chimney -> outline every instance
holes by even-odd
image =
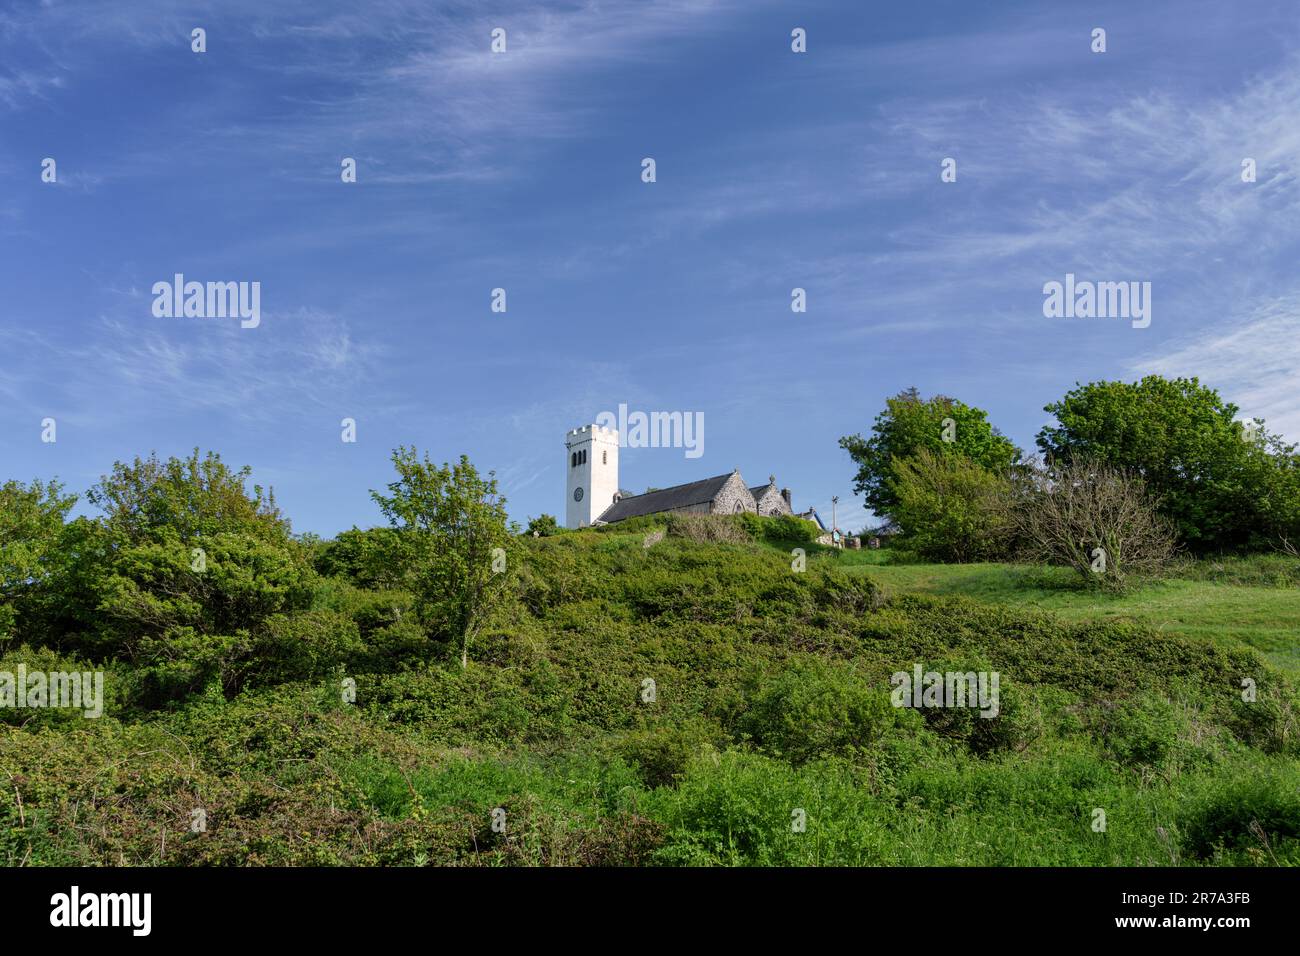
[[[791,492],[789,488],[782,488],[780,493],[786,504],[792,510]]]

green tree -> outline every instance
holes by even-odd
[[[1168,379],[1152,374],[1135,383],[1104,381],[1077,386],[1057,402],[1045,406],[1058,423],[1041,429],[1036,442],[1049,460],[1063,463],[1084,458],[1136,473],[1159,501],[1162,513],[1174,521],[1180,537],[1195,549],[1233,548],[1278,538],[1297,520],[1294,499],[1300,488],[1294,447],[1265,432],[1261,419],[1246,429],[1235,419],[1239,408],[1193,378]]]
[[[393,556],[407,572],[407,586],[416,597],[416,610],[428,634],[460,644],[462,668],[467,667],[469,646],[504,593],[506,554],[511,545],[504,498],[499,495],[494,471],[483,479],[465,455],[454,465],[437,466],[425,455],[421,459],[414,448],[398,447],[391,456],[399,478],[388,485],[388,495],[373,491],[372,496],[397,532]]]
[[[55,481],[44,483],[35,479],[29,486],[12,480],[0,485],[0,640],[12,634],[18,614],[18,604],[23,597],[43,584],[60,567],[61,559],[58,547],[66,516],[77,500],[76,495],[65,495],[61,485]]]
[[[214,452],[202,457],[197,450],[185,459],[136,458],[131,464],[119,462],[87,495],[105,513],[98,520],[80,519],[66,526],[59,545],[65,560],[64,572],[51,583],[42,602],[43,629],[93,657],[128,658],[149,675],[149,695],[156,699],[175,698],[217,681],[228,694],[237,692],[276,639],[276,618],[310,608],[318,580],[309,563],[309,549],[294,541],[269,492],[244,490],[250,469],[231,470]]]
[[[131,464],[115,463],[113,471],[88,493],[89,501],[104,512],[107,527],[134,543],[154,537],[163,529],[169,529],[185,541],[197,535],[230,531],[280,539],[289,534],[289,526],[276,507],[273,492],[254,484],[251,496],[245,486],[252,470],[247,466],[233,472],[214,451],[201,458],[197,448],[186,458],[169,457],[164,463],[153,453],[146,459],[136,458]]]
[[[962,562],[995,559],[1004,556],[1011,538],[1011,526],[1008,511],[1010,484],[1005,476],[990,471],[963,455],[939,454],[922,447],[914,456],[893,459],[889,489],[895,499],[893,517],[903,535],[902,546],[929,560]]]
[[[248,534],[222,532],[183,539],[167,529],[153,539],[118,549],[97,584],[96,629],[115,653],[153,669],[159,690],[168,696],[194,691],[216,679],[228,695],[238,692],[250,676],[256,678],[269,644],[275,642],[275,618],[309,609],[317,581],[303,553],[288,541],[280,545]],[[311,652],[305,640],[300,652]]]
[[[891,482],[893,460],[912,457],[923,448],[938,454],[960,454],[991,472],[1001,473],[1017,462],[1021,455],[1020,449],[988,423],[986,412],[946,396],[923,399],[914,387],[886,400],[886,409],[877,415],[870,438],[858,434],[841,438],[839,443],[858,465],[854,490],[864,495],[867,504],[878,515],[892,516],[898,501]]]

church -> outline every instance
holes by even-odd
[[[729,473],[636,495],[620,489],[618,467],[619,435],[617,430],[593,424],[570,430],[566,436],[566,526],[572,528],[608,524],[635,517],[665,513],[728,514],[747,512],[770,516],[794,514],[790,489],[778,487],[773,475],[766,485],[747,487],[738,469]],[[816,523],[824,531],[825,527],[815,511],[811,509],[797,516]]]

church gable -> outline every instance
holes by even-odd
[[[743,481],[737,468],[728,478],[713,498],[710,507],[710,513],[719,514],[728,514],[757,511],[753,495]]]
[[[788,499],[777,486],[774,476],[769,476],[769,484],[749,489],[755,501],[757,514],[766,516],[787,515],[793,513]]]

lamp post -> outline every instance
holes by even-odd
[[[833,496],[832,499],[833,510],[832,517],[832,534],[833,540],[838,540],[836,537],[838,530],[836,514],[837,514],[837,510],[838,496]]]

